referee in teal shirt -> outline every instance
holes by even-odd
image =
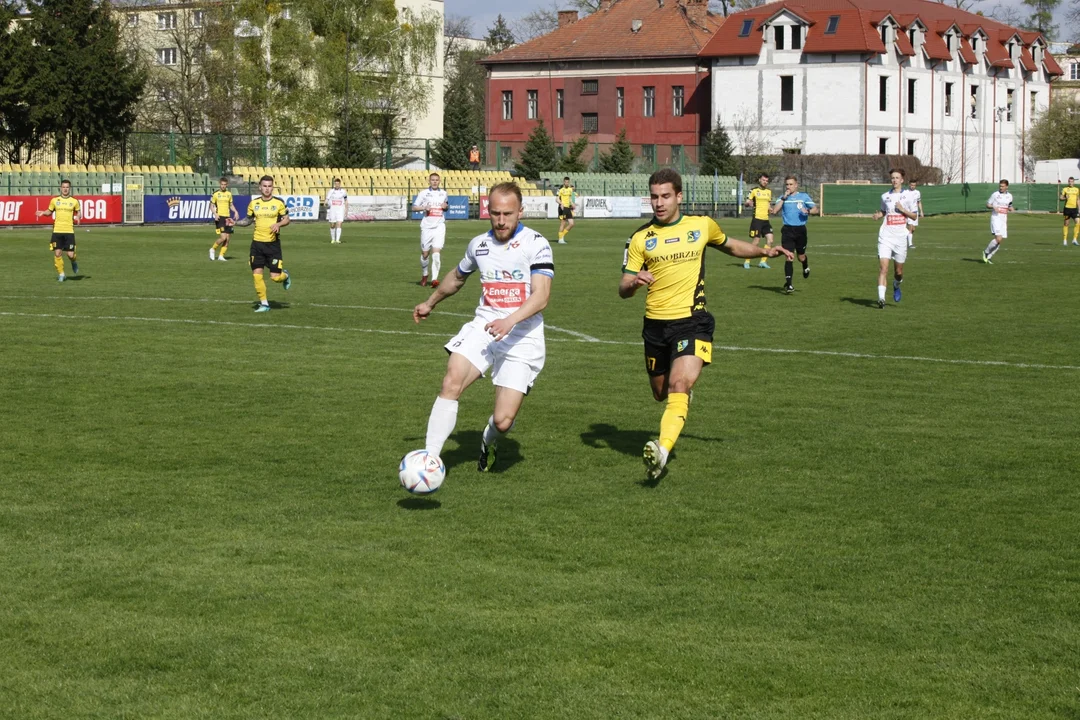
[[[802,266],[804,279],[808,278],[810,271],[806,254],[807,240],[806,224],[810,214],[819,215],[821,210],[807,193],[799,191],[798,181],[795,176],[790,175],[785,178],[785,193],[770,209],[771,215],[782,214],[783,224],[781,235],[782,248],[797,254]],[[785,277],[784,292],[790,295],[794,291],[792,283],[793,269],[793,261],[789,260],[785,262]]]

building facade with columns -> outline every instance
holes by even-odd
[[[937,166],[950,182],[993,182],[1002,177],[1019,182],[1033,165],[1023,140],[1034,119],[1049,106],[1052,80],[1063,74],[1041,34],[1022,31],[991,19],[928,0],[803,0],[792,2],[783,0],[731,15],[699,54],[710,62],[714,122],[726,127],[739,153],[846,153],[916,155],[923,164]]]

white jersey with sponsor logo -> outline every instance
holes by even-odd
[[[330,189],[326,195],[326,206],[329,208],[344,208],[347,202],[347,191],[343,188],[339,189]]]
[[[913,190],[909,189],[902,191],[902,204],[905,209],[910,212],[916,214],[919,212],[919,205],[921,202],[921,191],[917,189]]]
[[[491,231],[473,238],[469,243],[464,257],[457,267],[462,275],[478,274],[482,284],[482,294],[475,316],[488,322],[507,317],[520,308],[532,293],[532,275],[539,274],[554,277],[553,254],[548,240],[535,231],[519,224],[508,242],[498,242]],[[538,313],[516,325],[512,334],[522,336],[543,335],[543,314]]]
[[[998,208],[1011,208],[1013,204],[1013,195],[1009,192],[1002,193],[996,190],[990,197],[987,204],[991,206],[992,212],[992,216],[1005,216],[1006,212],[999,212]]]
[[[432,190],[428,188],[417,194],[414,205],[424,209],[425,214],[421,221],[421,228],[432,228],[445,223],[444,210],[442,206],[448,202],[448,194],[444,189]]]
[[[895,192],[891,190],[882,194],[880,210],[884,215],[879,233],[879,241],[890,240],[903,240],[906,244],[908,218],[900,213],[900,209],[908,210],[908,206],[904,204],[905,198],[905,191]]]

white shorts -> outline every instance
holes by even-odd
[[[1003,215],[991,215],[990,230],[991,234],[1003,238],[1007,238],[1007,215],[1001,214]]]
[[[488,321],[481,318],[475,318],[464,326],[444,347],[448,352],[462,355],[483,374],[492,368],[492,381],[494,385],[509,388],[527,394],[545,363],[546,351],[543,335],[536,337],[510,335],[496,342],[484,328]]]
[[[879,235],[878,244],[878,259],[892,260],[896,263],[903,264],[906,260],[906,256],[908,248],[906,237],[898,238],[884,238]]]
[[[430,228],[421,227],[421,250],[426,251],[437,250],[441,251],[445,243],[446,227],[444,223],[437,226]]]
[[[340,223],[345,221],[345,206],[332,206],[327,209],[327,221],[330,223]]]
[[[910,227],[917,227],[919,223],[918,219],[907,219],[906,223]]]

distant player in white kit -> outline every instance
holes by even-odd
[[[334,177],[333,182],[333,188],[326,194],[327,220],[330,225],[331,244],[341,244],[341,228],[345,217],[347,205],[347,193],[342,187],[340,178]]]
[[[425,448],[429,454],[439,456],[456,423],[459,398],[467,387],[491,368],[495,394],[494,411],[483,432],[477,469],[485,473],[493,467],[498,440],[511,429],[524,398],[544,365],[546,354],[542,311],[548,304],[554,272],[553,256],[549,242],[542,235],[518,223],[522,210],[522,195],[516,183],[508,182],[495,185],[489,192],[491,231],[471,239],[461,262],[427,300],[414,308],[415,323],[427,318],[438,303],[457,292],[472,274],[478,274],[482,285],[481,298],[474,317],[444,346],[450,356],[440,392],[429,415]]]
[[[411,208],[415,212],[423,212],[424,216],[421,220],[421,262],[422,274],[420,285],[425,287],[428,283],[429,255],[431,263],[431,287],[438,287],[439,282],[438,278],[441,266],[441,251],[444,247],[446,230],[445,221],[445,212],[448,208],[448,196],[445,190],[439,189],[440,175],[433,172],[429,177],[429,188],[419,192]]]
[[[907,244],[909,249],[914,249],[913,238],[916,226],[918,226],[919,218],[923,216],[923,209],[921,201],[921,191],[918,190],[916,180],[909,181],[908,189],[903,193],[904,197],[903,202],[905,209],[915,214],[915,218],[910,218],[907,223]]]
[[[994,255],[1000,248],[1003,240],[1007,238],[1007,214],[1013,210],[1013,197],[1009,191],[1009,181],[1003,178],[999,184],[999,190],[992,194],[987,203],[987,207],[991,208],[990,228],[993,238],[989,244],[983,252],[983,263],[993,264],[991,260]]]
[[[878,276],[878,307],[884,309],[886,302],[886,283],[890,260],[894,268],[893,296],[894,302],[900,302],[904,265],[908,248],[908,225],[918,214],[905,206],[904,169],[894,169],[890,171],[891,190],[882,194],[880,209],[874,215],[874,219],[883,221],[879,231],[878,244],[879,271]]]

